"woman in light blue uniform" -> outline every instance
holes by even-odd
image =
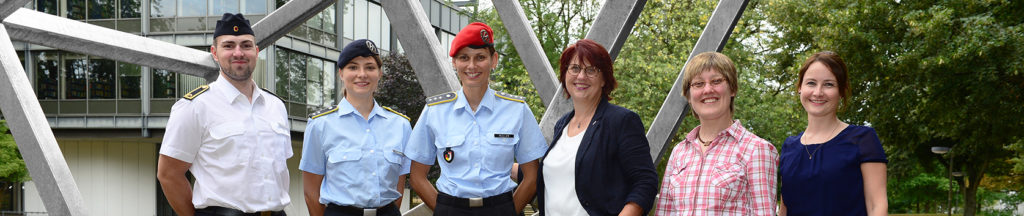
[[[498,55],[493,46],[493,32],[489,26],[476,22],[465,26],[452,42],[450,53],[462,88],[456,91],[430,97],[413,131],[405,153],[413,162],[410,178],[413,187],[426,204],[434,210],[434,215],[483,215],[492,216],[515,215],[534,197],[538,166],[537,159],[544,155],[547,149],[546,142],[528,105],[519,97],[492,90],[488,86],[490,73],[497,64]],[[513,162],[520,162],[524,178],[517,187],[510,177],[510,172]],[[425,175],[436,161],[441,169],[441,175],[436,182],[436,190]]]
[[[410,162],[402,152],[412,130],[408,117],[387,107],[381,106],[374,101],[374,92],[382,75],[380,58],[376,47],[371,40],[361,39],[350,43],[343,49],[338,61],[339,73],[345,89],[344,97],[337,106],[312,114],[305,132],[303,152],[299,167],[303,172],[303,188],[310,215],[341,215],[352,216],[377,215],[398,216],[406,176],[409,171]]]

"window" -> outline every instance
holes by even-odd
[[[207,4],[206,0],[179,0],[179,5],[178,7],[182,10],[179,10],[178,17],[194,17],[205,16],[207,13]]]
[[[267,1],[265,0],[246,0],[242,3],[244,3],[244,7],[245,9],[244,13],[247,14],[267,14]]]
[[[173,17],[176,13],[176,0],[151,0],[151,9],[150,13],[151,13],[150,17]]]
[[[116,12],[117,7],[116,6],[117,0],[89,0],[89,8],[88,6],[89,14],[89,19],[111,19],[116,18],[117,13]]]
[[[132,64],[120,62],[118,65],[118,72],[120,87],[120,98],[125,99],[136,99],[140,98],[141,90],[141,66]]]
[[[324,81],[322,78],[324,61],[318,58],[308,58],[309,60],[306,69],[307,84],[305,85],[307,98],[307,103],[311,105],[311,110],[307,110],[310,112],[314,112],[319,108],[316,108],[323,105],[323,91],[322,84]]]
[[[140,18],[141,14],[140,9],[142,5],[142,0],[120,0],[120,18]]]
[[[354,9],[355,5],[354,1],[348,0],[343,9],[343,36],[347,38],[352,39],[355,37],[354,32],[354,22],[355,16]]]
[[[41,12],[46,13],[53,15],[59,15],[59,11],[58,7],[59,5],[58,0],[37,0],[36,3],[36,10]]]
[[[239,6],[239,0],[210,0],[211,7],[211,11],[210,16],[219,16],[225,13],[240,13]]]
[[[378,5],[372,3],[368,5],[367,13],[368,12],[366,23],[368,27],[367,32],[367,38],[377,43],[381,40],[381,36],[380,32],[381,26],[380,27],[381,7]]]
[[[35,66],[37,85],[37,95],[38,99],[58,99],[59,91],[59,55],[57,52],[45,51],[35,51]]]
[[[276,91],[277,95],[286,101],[289,101],[290,99],[288,92],[288,80],[291,78],[288,73],[290,68],[288,64],[290,60],[289,59],[289,51],[282,49],[278,48],[276,54],[275,60],[276,72],[276,77],[275,81]]]
[[[115,90],[116,84],[115,80],[116,64],[113,60],[102,59],[95,57],[90,57],[88,62],[89,66],[87,69],[89,70],[90,84],[89,83],[90,91],[89,99],[114,99],[116,92]]]
[[[176,73],[161,69],[154,69],[152,76],[152,98],[176,98],[175,91],[176,93]]]
[[[355,35],[353,39],[362,39],[367,38],[367,22],[365,18],[368,16],[367,11],[367,1],[355,1],[355,10],[354,8],[355,16],[354,24],[355,28],[354,31]]]
[[[66,0],[66,8],[67,18],[70,19],[80,20],[86,18],[86,0]]]
[[[88,65],[86,57],[84,55],[76,54],[65,54],[64,62],[65,86],[65,99],[86,99]]]
[[[335,83],[335,76],[336,72],[335,69],[335,65],[333,61],[325,61],[323,65],[323,74],[322,78],[323,82],[323,106],[326,107],[333,106],[335,103],[336,94]]]

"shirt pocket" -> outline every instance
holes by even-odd
[[[362,152],[358,149],[336,149],[328,152],[328,167],[326,175],[330,175],[339,174],[343,176],[347,176],[354,177],[365,173],[359,163],[359,161],[362,157]],[[332,170],[343,170],[343,172],[335,173],[331,173]],[[350,180],[354,178],[346,178]]]
[[[669,170],[669,177],[670,177],[669,181],[672,188],[682,188],[682,187],[685,183],[685,176],[684,174],[688,164],[686,161],[681,161],[676,165],[678,168],[674,170]]]
[[[745,169],[742,164],[734,163],[721,163],[714,166],[712,182],[715,186],[719,196],[726,200],[735,200],[744,189],[747,183],[747,179],[745,177]]]
[[[456,176],[463,176],[468,175],[468,171],[470,166],[469,150],[470,148],[465,145],[465,135],[446,136],[442,139],[436,139],[434,144],[437,149],[436,153],[438,156],[438,162],[442,168],[449,170],[450,174]],[[452,151],[452,160],[449,162],[445,161],[445,151],[449,149]]]
[[[485,150],[488,157],[484,161],[487,168],[497,172],[503,172],[507,173],[510,169],[516,154],[516,144],[518,144],[520,135],[512,131],[491,131],[485,134],[484,140],[486,143]],[[518,161],[524,163],[528,161]]]
[[[246,128],[242,123],[236,122],[225,122],[211,127],[209,131],[210,136],[210,140],[202,144],[201,151],[207,153],[210,158],[218,161],[227,162],[231,165],[237,165],[242,162],[246,161],[244,156],[252,155],[243,143],[245,143],[242,136],[245,132]]]

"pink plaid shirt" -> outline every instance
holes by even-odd
[[[776,175],[778,163],[778,154],[775,146],[748,131],[736,120],[733,124],[718,135],[704,154],[700,150],[700,144],[697,140],[699,126],[693,129],[680,144],[674,148],[668,162],[657,203],[655,215],[689,216],[708,215],[775,215],[776,201]]]

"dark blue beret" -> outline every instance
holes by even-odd
[[[225,13],[222,18],[223,19],[217,21],[216,26],[214,33],[214,38],[223,35],[254,35],[254,33],[250,26],[250,21],[244,18],[242,14],[237,14]]]
[[[379,54],[378,50],[374,42],[370,40],[366,39],[360,39],[352,42],[346,45],[339,56],[339,58],[336,63],[338,68],[342,68],[350,62],[353,58],[357,57],[361,57],[378,56]]]

